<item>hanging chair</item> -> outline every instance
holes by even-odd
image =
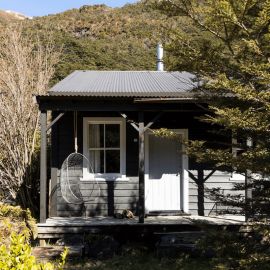
[[[66,203],[73,204],[77,204],[81,205],[87,202],[95,202],[100,196],[100,187],[94,175],[93,167],[89,161],[85,156],[78,152],[77,135],[77,112],[74,112],[74,132],[75,148],[75,152],[70,154],[64,161],[61,167],[60,178],[60,188],[62,196]],[[87,170],[93,178],[88,181],[80,181],[83,177],[83,171]],[[83,195],[81,189],[84,188],[85,197]]]

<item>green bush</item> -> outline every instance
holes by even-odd
[[[245,232],[229,231],[222,231],[214,229],[208,229],[204,228],[206,232],[205,236],[198,242],[197,246],[202,252],[202,257],[212,257],[211,262],[215,267],[212,269],[235,269],[239,270],[250,269],[254,270],[256,269],[261,270],[266,269],[270,269],[270,229],[268,224],[253,224],[249,231]]]
[[[33,238],[35,239],[37,235],[37,230],[36,221],[31,215],[31,214],[30,210],[23,210],[21,207],[17,206],[12,206],[0,203],[0,242],[3,244],[9,245],[10,240],[10,236],[12,232],[15,232],[19,234],[23,233],[22,234],[28,239]]]
[[[35,257],[31,254],[32,250],[29,244],[26,236],[22,234],[17,234],[13,232],[11,235],[11,242],[9,246],[1,245],[0,250],[0,270],[18,270],[16,269],[24,270],[63,270],[68,250],[66,249],[62,252],[60,260],[54,263],[38,263]]]

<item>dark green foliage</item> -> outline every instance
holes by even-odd
[[[206,232],[205,236],[199,241],[197,246],[202,252],[201,256],[204,257],[211,255],[209,259],[214,267],[213,269],[255,269],[262,270],[269,269],[270,257],[269,227],[266,225],[261,225],[251,228],[247,232],[229,231],[218,231],[213,229],[205,228]]]
[[[63,270],[64,268],[66,258],[69,250],[65,248],[63,252],[62,252],[58,261],[52,263],[48,262],[44,263],[42,262],[38,262],[36,258],[32,255],[32,251],[31,247],[27,238],[24,234],[17,234],[13,231],[10,237],[11,241],[10,245],[1,244],[0,249],[0,269],[4,270],[17,269],[25,269],[48,270]]]
[[[79,9],[73,9],[59,14],[42,17],[38,17],[31,20],[23,21],[26,31],[43,35],[49,30],[53,35],[56,45],[63,48],[62,59],[57,66],[55,76],[52,83],[59,81],[75,70],[79,69],[104,70],[156,70],[156,59],[155,55],[157,42],[167,42],[170,38],[166,29],[175,29],[178,25],[175,18],[167,18],[158,11],[153,10],[141,3],[131,5],[127,5],[121,8],[110,8],[104,5],[84,6]]]
[[[179,254],[178,258],[169,259],[164,257],[159,259],[155,254],[140,246],[141,247],[127,247],[123,253],[110,259],[104,260],[92,260],[88,259],[76,261],[71,262],[67,263],[67,269],[88,270],[88,269],[99,270],[134,270],[138,269],[145,270],[201,270],[215,269],[209,260],[205,260],[201,258],[194,259],[185,254]]]
[[[0,239],[0,243],[9,245],[8,244],[10,241],[10,237],[12,232],[14,233],[15,232],[19,234],[24,234],[28,239],[37,237],[37,231],[36,220],[33,218],[29,209],[25,210],[18,206],[13,206],[5,204],[0,203]]]
[[[253,188],[253,198],[249,198],[246,203],[238,196],[223,196],[224,202],[241,205],[247,211],[257,218],[269,215],[269,193],[268,188],[270,169],[270,143],[269,139],[270,131],[270,94],[269,90],[270,80],[269,72],[270,38],[269,24],[270,16],[270,0],[257,1],[243,0],[238,1],[220,0],[208,0],[204,1],[196,0],[172,0],[154,1],[149,0],[151,6],[159,10],[171,18],[185,18],[194,30],[191,34],[189,30],[175,34],[174,39],[170,46],[174,52],[172,55],[171,68],[176,69],[182,68],[197,74],[199,78],[205,82],[203,87],[197,91],[198,98],[208,99],[210,105],[205,110],[205,115],[201,120],[212,126],[219,127],[220,132],[229,133],[236,141],[215,147],[207,142],[197,141],[190,142],[188,153],[200,163],[211,163],[214,169],[232,171],[245,175],[248,183],[245,188],[251,192]],[[238,154],[232,152],[232,148],[238,148]],[[215,191],[220,200],[223,195]]]
[[[216,229],[209,229],[206,224],[201,226],[206,235],[197,242],[197,247],[198,253],[196,257],[186,253],[180,253],[175,257],[158,257],[157,254],[140,244],[130,244],[122,247],[122,253],[111,258],[95,260],[86,259],[77,261],[68,262],[67,269],[94,269],[98,270],[113,269],[120,269],[131,270],[135,269],[178,270],[227,270],[231,269],[238,270],[264,270],[269,269],[270,258],[269,243],[269,228],[264,225],[254,228],[248,232],[229,231]]]

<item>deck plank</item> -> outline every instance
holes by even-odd
[[[139,226],[138,219],[137,217],[133,219],[117,219],[113,217],[89,217],[85,218],[79,217],[53,217],[46,220],[46,223],[39,223],[37,227],[64,226],[81,226],[79,227],[88,226],[100,226],[104,225],[109,226],[130,225]],[[172,224],[176,224],[191,225],[197,222],[203,222],[214,225],[239,225],[244,224],[244,217],[240,216],[228,217],[221,216],[213,217],[191,216],[158,216],[154,217],[146,217],[144,225],[148,225],[155,224],[153,225],[165,224],[163,225]]]
[[[226,226],[224,227],[237,226],[242,227],[247,225],[244,221],[244,217],[238,216],[219,216],[213,217],[191,216],[153,216],[145,218],[145,223],[139,223],[138,217],[131,219],[118,219],[111,217],[106,217],[90,217],[86,218],[78,217],[53,217],[46,220],[46,223],[38,223],[38,238],[41,239],[58,238],[62,235],[69,234],[92,233],[99,233],[103,231],[124,230],[128,229],[133,231],[138,230],[142,231],[146,230],[155,232],[160,231],[175,230],[177,231],[194,230],[194,228],[199,228],[198,224],[204,224],[212,226]]]

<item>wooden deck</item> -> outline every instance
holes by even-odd
[[[200,224],[202,224],[217,227],[240,227],[245,225],[244,218],[243,216],[217,216],[213,217],[191,216],[158,216],[154,217],[147,217],[144,223],[139,223],[138,218],[130,219],[118,219],[111,217],[91,217],[87,218],[73,217],[66,218],[62,217],[53,217],[46,220],[46,223],[38,223],[38,236],[40,239],[53,238],[58,238],[65,234],[92,233],[108,232],[126,230],[132,230],[132,232],[159,231],[174,231],[197,230]]]

